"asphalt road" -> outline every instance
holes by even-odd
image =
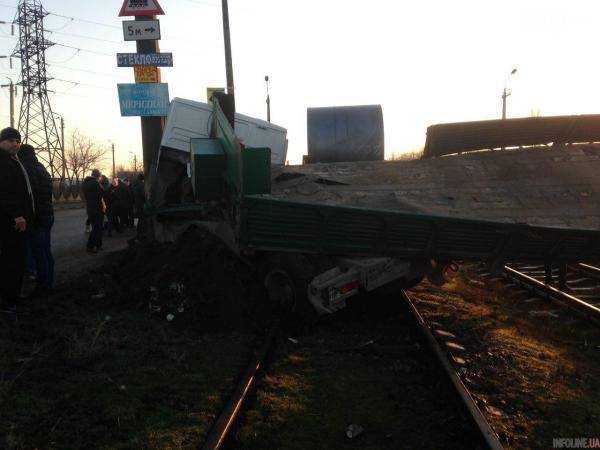
[[[127,240],[134,236],[134,232],[129,230],[122,234],[112,238],[104,237],[103,250],[101,255],[91,255],[86,252],[86,244],[88,236],[85,232],[86,213],[84,209],[63,209],[55,211],[55,223],[52,234],[52,246],[56,264],[56,276],[59,283],[104,261],[102,255],[127,248]]]

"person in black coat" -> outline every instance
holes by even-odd
[[[87,249],[88,253],[96,253],[102,249],[102,236],[103,218],[106,210],[103,198],[104,194],[99,182],[101,175],[100,170],[94,169],[89,177],[86,177],[82,185],[82,192],[85,200],[87,213],[92,227],[92,230],[88,238]]]
[[[30,145],[24,143],[18,152],[18,156],[28,174],[32,189],[36,207],[33,224],[29,231],[31,236],[32,252],[37,278],[37,284],[32,296],[46,295],[54,289],[54,260],[51,248],[51,233],[54,222],[53,196],[52,187],[52,178],[46,169],[37,159],[34,148]]]
[[[20,297],[26,260],[25,239],[25,232],[33,220],[35,208],[33,194],[27,173],[17,156],[21,141],[21,137],[18,131],[12,128],[5,128],[0,133],[0,271],[2,278],[0,285],[0,296],[2,300],[4,311],[8,312],[10,318],[16,319],[16,310]]]
[[[113,188],[114,199],[115,199],[114,205],[115,213],[118,218],[120,228],[119,232],[128,227],[128,211],[130,200],[130,194],[127,186],[117,178],[115,178]]]

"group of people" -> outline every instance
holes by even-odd
[[[30,297],[36,297],[50,294],[54,288],[54,261],[51,249],[51,232],[54,221],[54,213],[52,197],[52,180],[50,174],[38,160],[33,147],[26,144],[21,145],[21,134],[15,128],[5,128],[0,133],[0,271],[2,278],[0,285],[0,298],[4,312],[16,320],[18,305],[21,299],[21,293],[24,276],[27,266],[35,271],[36,285]]]
[[[144,175],[140,173],[132,185],[128,179],[122,180],[116,178],[111,182],[98,169],[94,169],[91,174],[83,181],[82,192],[86,205],[88,219],[87,223],[91,228],[87,244],[87,252],[93,254],[97,253],[102,249],[104,229],[110,237],[113,232],[122,233],[126,228],[134,227],[135,218],[138,217],[137,232],[139,238],[144,232],[143,208],[145,201]]]

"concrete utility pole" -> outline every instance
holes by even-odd
[[[267,96],[266,100],[267,106],[267,120],[270,124],[271,120],[271,104],[270,100],[269,83],[269,76],[265,76],[265,79],[267,91]]]
[[[4,84],[0,86],[1,88],[9,87],[10,97],[10,124],[11,128],[14,128],[15,124],[14,114],[15,104],[15,98],[16,92],[14,84],[12,80],[13,79],[8,78],[10,82],[10,84]]]
[[[162,138],[164,125],[164,118],[160,117],[141,117],[141,130],[142,136],[143,158],[146,192],[148,193],[153,182],[154,175],[156,170],[155,166]],[[158,40],[141,40],[136,42],[137,49],[137,53],[142,54],[151,54],[160,52]],[[139,21],[146,20],[156,20],[156,16],[135,16],[135,19]],[[158,74],[160,79],[160,68]]]
[[[228,0],[222,0],[223,22],[226,66],[227,86],[227,94],[231,96],[234,112],[235,110],[235,92],[232,59],[231,43],[229,19],[228,6]]]

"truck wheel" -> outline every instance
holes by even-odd
[[[312,320],[316,314],[308,299],[307,293],[309,284],[314,277],[317,269],[313,267],[308,258],[303,255],[293,254],[275,254],[267,256],[259,270],[259,275],[262,283],[266,290],[272,308],[285,319],[308,321]]]

